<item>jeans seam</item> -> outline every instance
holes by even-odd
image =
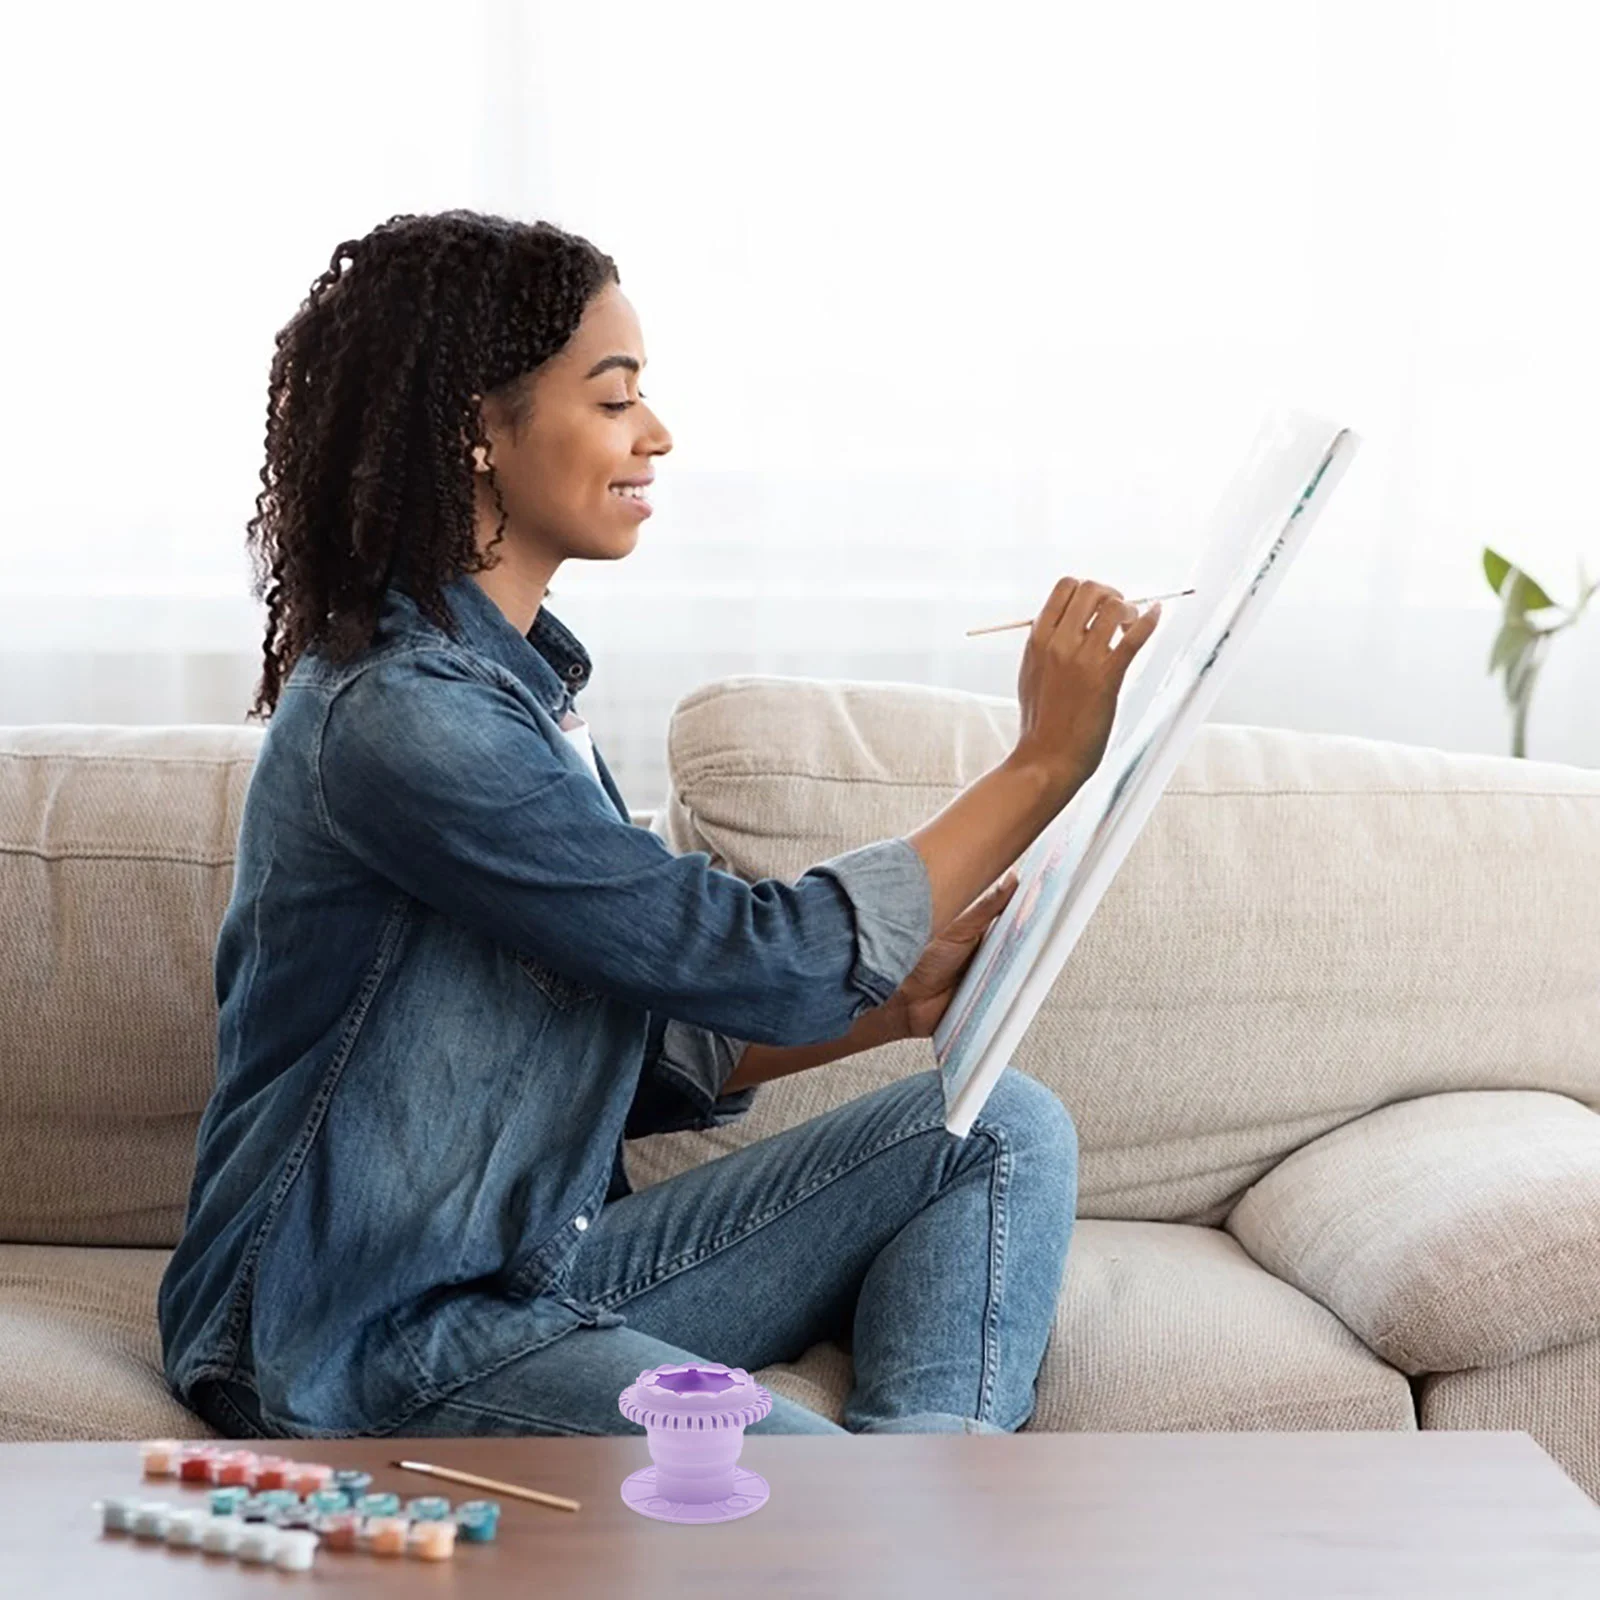
[[[992,1422],[993,1393],[999,1365],[998,1323],[1004,1283],[1007,1208],[1006,1196],[1014,1158],[1011,1147],[1001,1128],[984,1126],[982,1132],[997,1145],[997,1155],[991,1164],[990,1185],[990,1204],[991,1208],[989,1294],[984,1320],[983,1363],[977,1420]],[[973,1132],[979,1131],[975,1122]]]
[[[886,1149],[930,1131],[947,1131],[942,1118],[901,1128],[878,1143],[852,1153],[805,1190],[789,1197],[786,1203],[747,1220],[738,1231],[714,1240],[694,1256],[680,1257],[610,1295],[590,1298],[593,1306],[611,1311],[630,1299],[695,1266],[738,1243]],[[996,1260],[1003,1260],[1003,1245],[995,1245],[991,1253],[988,1306],[985,1313],[980,1403],[985,1405],[994,1381],[998,1355],[994,1326],[998,1316],[999,1298],[995,1286]],[[990,1201],[997,1220],[990,1237],[1003,1228],[1006,1174],[991,1180],[991,1193],[998,1191],[999,1199]],[[999,1148],[1001,1159],[991,1165],[998,1167],[1003,1159],[1009,1166],[1009,1147],[996,1129],[977,1120],[970,1131],[991,1138]]]
[[[477,1369],[451,1377],[447,1382],[439,1383],[431,1380],[414,1394],[411,1412],[426,1404],[459,1403],[453,1398],[463,1387],[495,1372],[514,1361],[556,1342],[574,1329],[561,1328],[550,1334],[533,1339],[501,1354]],[[573,1315],[578,1318],[577,1326],[587,1326],[587,1318],[573,1310]]]
[[[393,1313],[388,1313],[385,1319],[389,1332],[399,1346],[413,1373],[416,1386],[414,1394],[425,1393],[433,1387],[433,1379],[418,1355],[408,1335],[398,1322]]]
[[[208,1399],[211,1404],[207,1407],[225,1412],[237,1430],[236,1437],[268,1438],[264,1429],[251,1422],[220,1386],[215,1385],[209,1390]]]
[[[476,1415],[490,1417],[528,1428],[549,1428],[563,1434],[579,1437],[605,1437],[605,1434],[586,1429],[573,1428],[556,1420],[495,1406],[490,1406],[453,1396],[445,1396],[436,1404]]]
[[[740,1242],[806,1199],[819,1192],[870,1158],[905,1140],[936,1129],[945,1130],[941,1120],[900,1128],[877,1144],[851,1152],[848,1158],[827,1171],[812,1185],[800,1193],[790,1196],[786,1202],[743,1222],[738,1230],[714,1239],[696,1254],[672,1258],[664,1270],[659,1267],[649,1275],[626,1285],[612,1295],[589,1298],[594,1306],[609,1310],[718,1254],[731,1245]]]

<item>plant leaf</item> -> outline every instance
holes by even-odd
[[[1503,597],[1507,612],[1523,613],[1530,610],[1553,606],[1555,603],[1537,583],[1519,568],[1513,567],[1509,570],[1514,574],[1508,593]]]
[[[1483,552],[1483,565],[1488,582],[1498,597],[1511,564],[1491,548],[1485,546]]]

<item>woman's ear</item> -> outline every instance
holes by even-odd
[[[474,470],[480,472],[485,470],[484,450],[483,446],[473,446],[472,451],[472,461]],[[478,420],[481,420],[481,396],[474,392],[470,397],[471,404],[478,412]],[[464,448],[469,444],[469,431],[468,427],[463,427],[461,434],[461,443]]]
[[[503,408],[492,400],[486,405],[479,394],[475,393],[470,398],[478,409],[478,419],[486,435],[490,440],[490,446],[476,445],[472,448],[473,469],[480,474],[492,470],[487,459],[488,451],[492,448],[496,431],[504,427]],[[463,435],[463,444],[467,440]]]

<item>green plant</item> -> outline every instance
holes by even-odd
[[[1483,565],[1486,577],[1502,603],[1502,623],[1491,650],[1488,672],[1504,669],[1506,698],[1513,714],[1512,756],[1524,758],[1527,716],[1533,687],[1553,635],[1575,624],[1600,584],[1587,578],[1581,557],[1578,564],[1579,596],[1575,607],[1559,607],[1531,577],[1489,547],[1483,549]],[[1547,610],[1566,611],[1565,619],[1551,623],[1533,622],[1528,613]]]

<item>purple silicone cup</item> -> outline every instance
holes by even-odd
[[[653,1465],[634,1472],[622,1483],[623,1502],[642,1514],[666,1521],[700,1523],[729,1520],[750,1514],[766,1503],[771,1490],[760,1474],[737,1466],[746,1426],[769,1414],[773,1396],[744,1370],[715,1363],[664,1364],[645,1371],[619,1395],[621,1414],[645,1427]]]

